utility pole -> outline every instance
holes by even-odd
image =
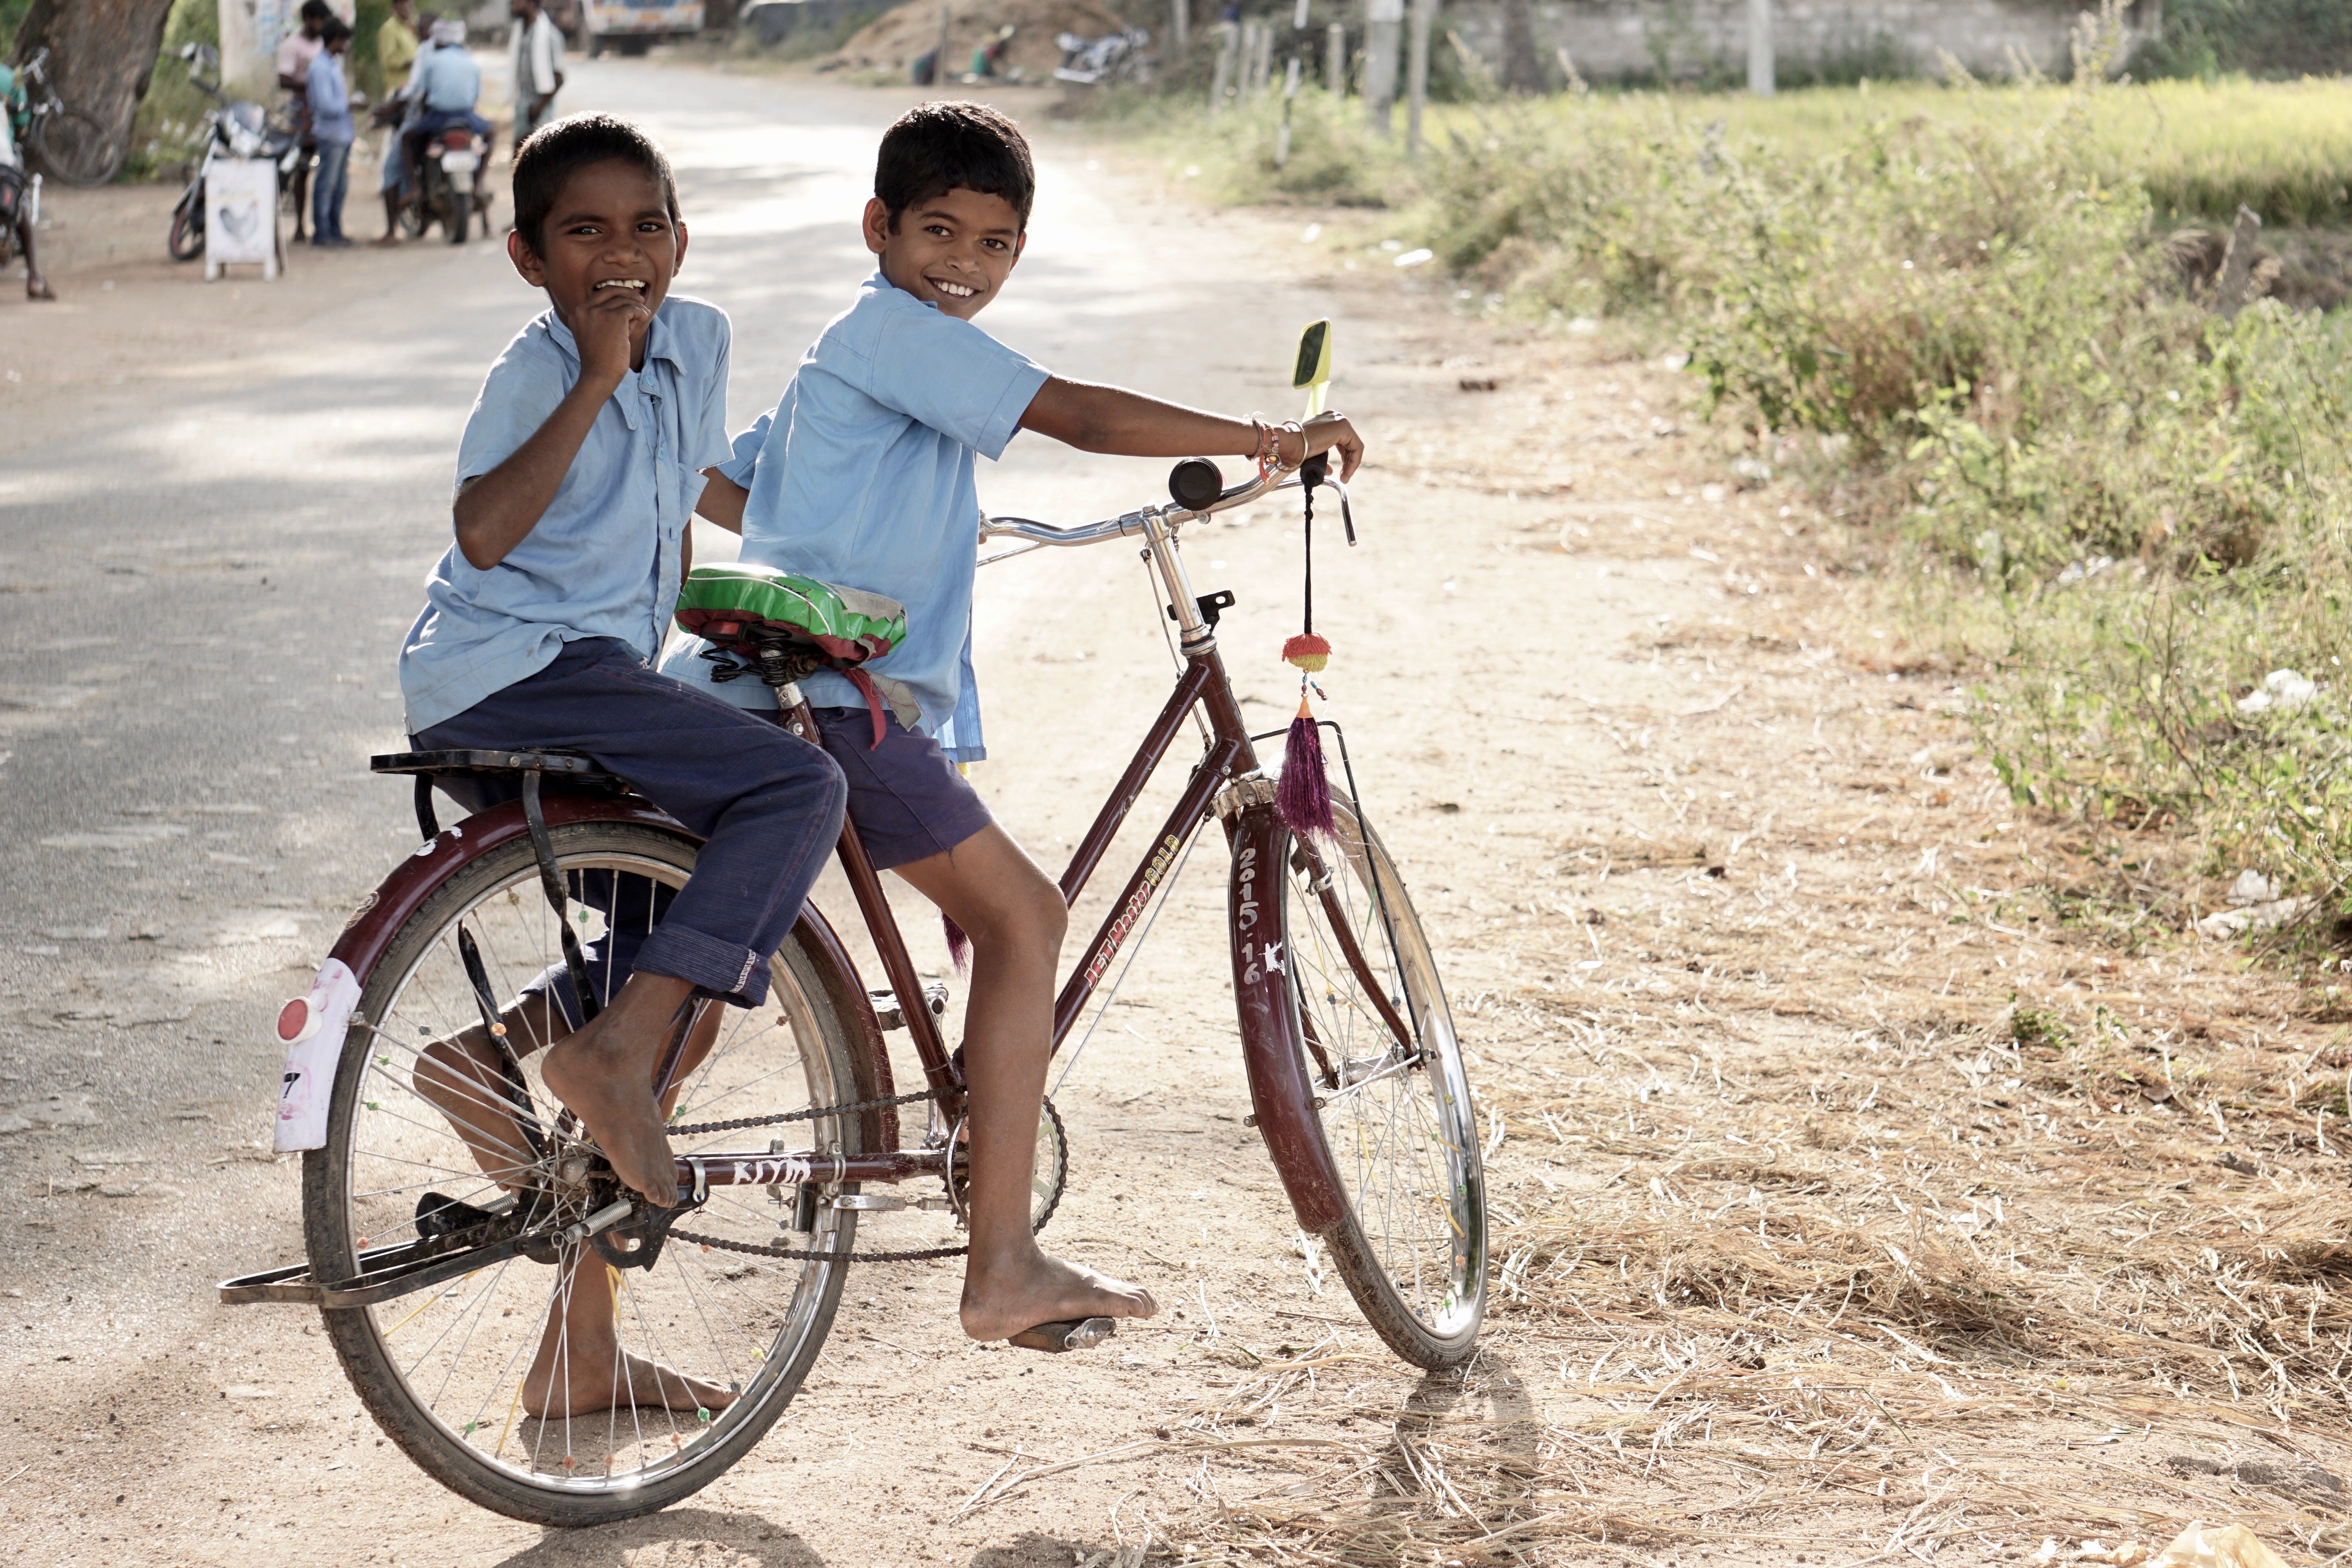
[[[1430,67],[1432,34],[1437,0],[1412,0],[1408,67],[1408,119],[1407,138],[1409,157],[1417,161],[1422,150],[1423,114],[1427,99]]]
[[[1748,91],[1759,96],[1772,96],[1776,90],[1773,32],[1772,0],[1748,0]]]
[[[1400,48],[1403,17],[1403,0],[1367,0],[1362,88],[1369,127],[1385,136],[1391,131],[1391,106],[1396,94]]]
[[[1346,88],[1347,47],[1344,24],[1333,22],[1327,26],[1325,70],[1327,89],[1335,99],[1344,96]]]
[[[1181,62],[1189,49],[1191,0],[1171,0],[1171,33],[1174,60]]]

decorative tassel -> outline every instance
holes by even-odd
[[[1285,763],[1276,786],[1276,804],[1279,815],[1296,835],[1330,839],[1336,837],[1336,823],[1318,727],[1303,691],[1299,710],[1289,728],[1286,742]]]
[[[971,939],[953,919],[943,912],[941,917],[946,942],[955,969],[960,975],[968,975],[970,971]]]
[[[1282,658],[1309,674],[1319,673],[1328,667],[1331,651],[1328,639],[1310,631],[1287,638],[1284,646]]]
[[[1276,809],[1293,833],[1301,837],[1336,838],[1336,824],[1318,726],[1307,698],[1314,676],[1328,668],[1332,648],[1327,639],[1314,632],[1312,626],[1312,542],[1313,492],[1318,473],[1304,482],[1302,633],[1286,639],[1282,658],[1301,670],[1301,701],[1286,740],[1285,763],[1276,790]]]

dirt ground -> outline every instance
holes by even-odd
[[[74,1303],[74,1247],[134,1245],[173,1222],[132,1219],[142,1155],[92,1156],[68,1105],[0,1142],[11,1271],[0,1352],[15,1397],[0,1435],[0,1539],[45,1563],[1135,1565],[1139,1563],[2131,1562],[2193,1521],[2245,1522],[2294,1563],[2347,1549],[2347,1050],[2340,1029],[2229,945],[2113,918],[2140,866],[2015,811],[1968,739],[1962,678],[1911,655],[1838,519],[1807,498],[1801,452],[1734,452],[1677,373],[1596,332],[1504,323],[1382,248],[1375,218],[1193,211],[1116,149],[1065,141],[1049,157],[1185,232],[1181,265],[1212,270],[1282,321],[1331,315],[1340,342],[1337,395],[1372,439],[1352,553],[1318,531],[1318,625],[1337,649],[1326,684],[1373,813],[1434,937],[1485,1109],[1498,1275],[1483,1351],[1463,1375],[1423,1377],[1384,1352],[1293,1226],[1244,1113],[1225,973],[1218,867],[1198,853],[1057,1100],[1074,1135],[1074,1187],[1048,1242],[1151,1286],[1170,1310],[1087,1357],[1029,1357],[955,1339],[950,1268],[884,1265],[856,1278],[809,1388],[751,1459],[679,1509],[591,1533],[543,1532],[471,1510],[427,1482],[371,1430],[303,1313],[209,1306],[200,1281],[293,1258],[296,1168],[253,1148],[254,1106],[207,1102],[215,1152],[171,1179],[230,1222],[173,1242],[174,1279],[132,1305]],[[1118,773],[1169,671],[1137,567],[1097,552],[1040,556],[983,574],[980,635],[995,758],[975,775],[1008,826],[1054,865]],[[1241,590],[1223,642],[1254,716],[1287,717],[1279,642],[1296,616],[1297,519],[1264,506],[1186,542],[1198,585]],[[247,983],[253,1036],[315,952]],[[1109,890],[1097,887],[1072,923],[1091,931]],[[195,350],[158,342],[157,374]]]

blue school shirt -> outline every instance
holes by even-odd
[[[720,471],[748,489],[740,559],[887,595],[907,608],[907,641],[866,667],[886,693],[920,709],[917,723],[959,762],[983,756],[971,666],[971,617],[980,510],[974,478],[975,453],[999,458],[1049,372],[982,331],[895,287],[877,270],[808,350],[775,410],[737,437]],[[753,678],[713,684],[701,639],[688,638],[663,662],[664,672],[753,710],[772,708],[771,692]],[[811,706],[865,707],[865,697],[844,676],[822,670],[799,683]]]
[[[351,108],[349,88],[342,64],[332,51],[323,50],[312,63],[307,77],[305,91],[311,116],[312,137],[320,142],[350,143],[354,138],[355,131]]]
[[[643,370],[627,374],[601,409],[546,511],[530,533],[497,566],[478,570],[452,544],[426,580],[427,604],[410,632],[399,663],[409,732],[417,734],[548,666],[569,640],[613,637],[649,662],[658,654],[679,591],[680,539],[706,481],[700,472],[729,456],[724,425],[730,323],[723,311],[701,300],[671,296],[649,325]],[[579,378],[580,360],[574,338],[551,310],[532,321],[508,346],[489,372],[461,438],[457,485],[497,468],[539,429]]]

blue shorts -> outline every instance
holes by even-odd
[[[950,850],[991,824],[993,818],[971,785],[931,737],[907,730],[893,713],[884,712],[884,736],[878,747],[873,743],[873,714],[865,707],[813,708],[824,747],[840,768],[848,786],[847,813],[877,869],[894,868]]]

